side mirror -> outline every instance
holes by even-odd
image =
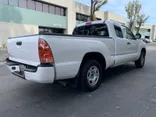
[[[135,37],[137,39],[141,39],[142,35],[141,37],[141,34],[136,34]]]

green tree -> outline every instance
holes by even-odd
[[[125,7],[126,13],[127,11],[127,16],[129,20],[129,27],[132,32],[134,29],[138,14],[140,13],[142,5],[140,4],[139,0],[132,0],[134,1],[129,1],[129,2]]]
[[[139,15],[138,13],[137,19],[137,23],[138,27],[137,28],[137,32],[135,33],[139,33],[140,29],[143,23],[144,24],[148,19],[150,17],[145,15],[147,14],[141,13]]]
[[[104,5],[109,1],[107,0],[91,0],[91,13],[90,11],[91,15],[90,13],[90,18],[92,21],[96,20],[95,12],[97,11]]]

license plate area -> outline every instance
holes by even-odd
[[[19,65],[20,72],[24,72],[26,68],[24,65]]]
[[[13,66],[10,68],[14,71],[12,73],[17,76],[23,78],[25,78],[25,73],[24,75],[25,67],[24,65],[19,65],[17,66]]]
[[[20,75],[20,77],[24,77],[25,76],[24,71],[15,71],[14,73],[18,75]]]

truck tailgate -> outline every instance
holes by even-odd
[[[33,36],[28,36],[22,37],[12,38],[8,39],[8,47],[9,59],[13,61],[16,61],[17,62],[26,64],[36,66],[40,64],[40,62],[38,54],[38,45],[39,35],[35,35]]]

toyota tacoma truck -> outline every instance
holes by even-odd
[[[6,61],[7,66],[12,73],[12,74],[22,78],[26,80],[32,81],[40,83],[54,83],[54,81],[63,81],[71,79],[76,82],[77,86],[84,90],[89,91],[93,91],[99,87],[104,74],[104,70],[130,62],[134,62],[137,68],[141,68],[145,65],[146,48],[145,43],[140,39],[138,39],[142,37],[139,34],[135,36],[125,25],[115,21],[100,21],[86,22],[86,23],[78,25],[75,28],[72,35],[50,34],[42,34],[11,38],[8,39],[8,51],[9,57]]]

